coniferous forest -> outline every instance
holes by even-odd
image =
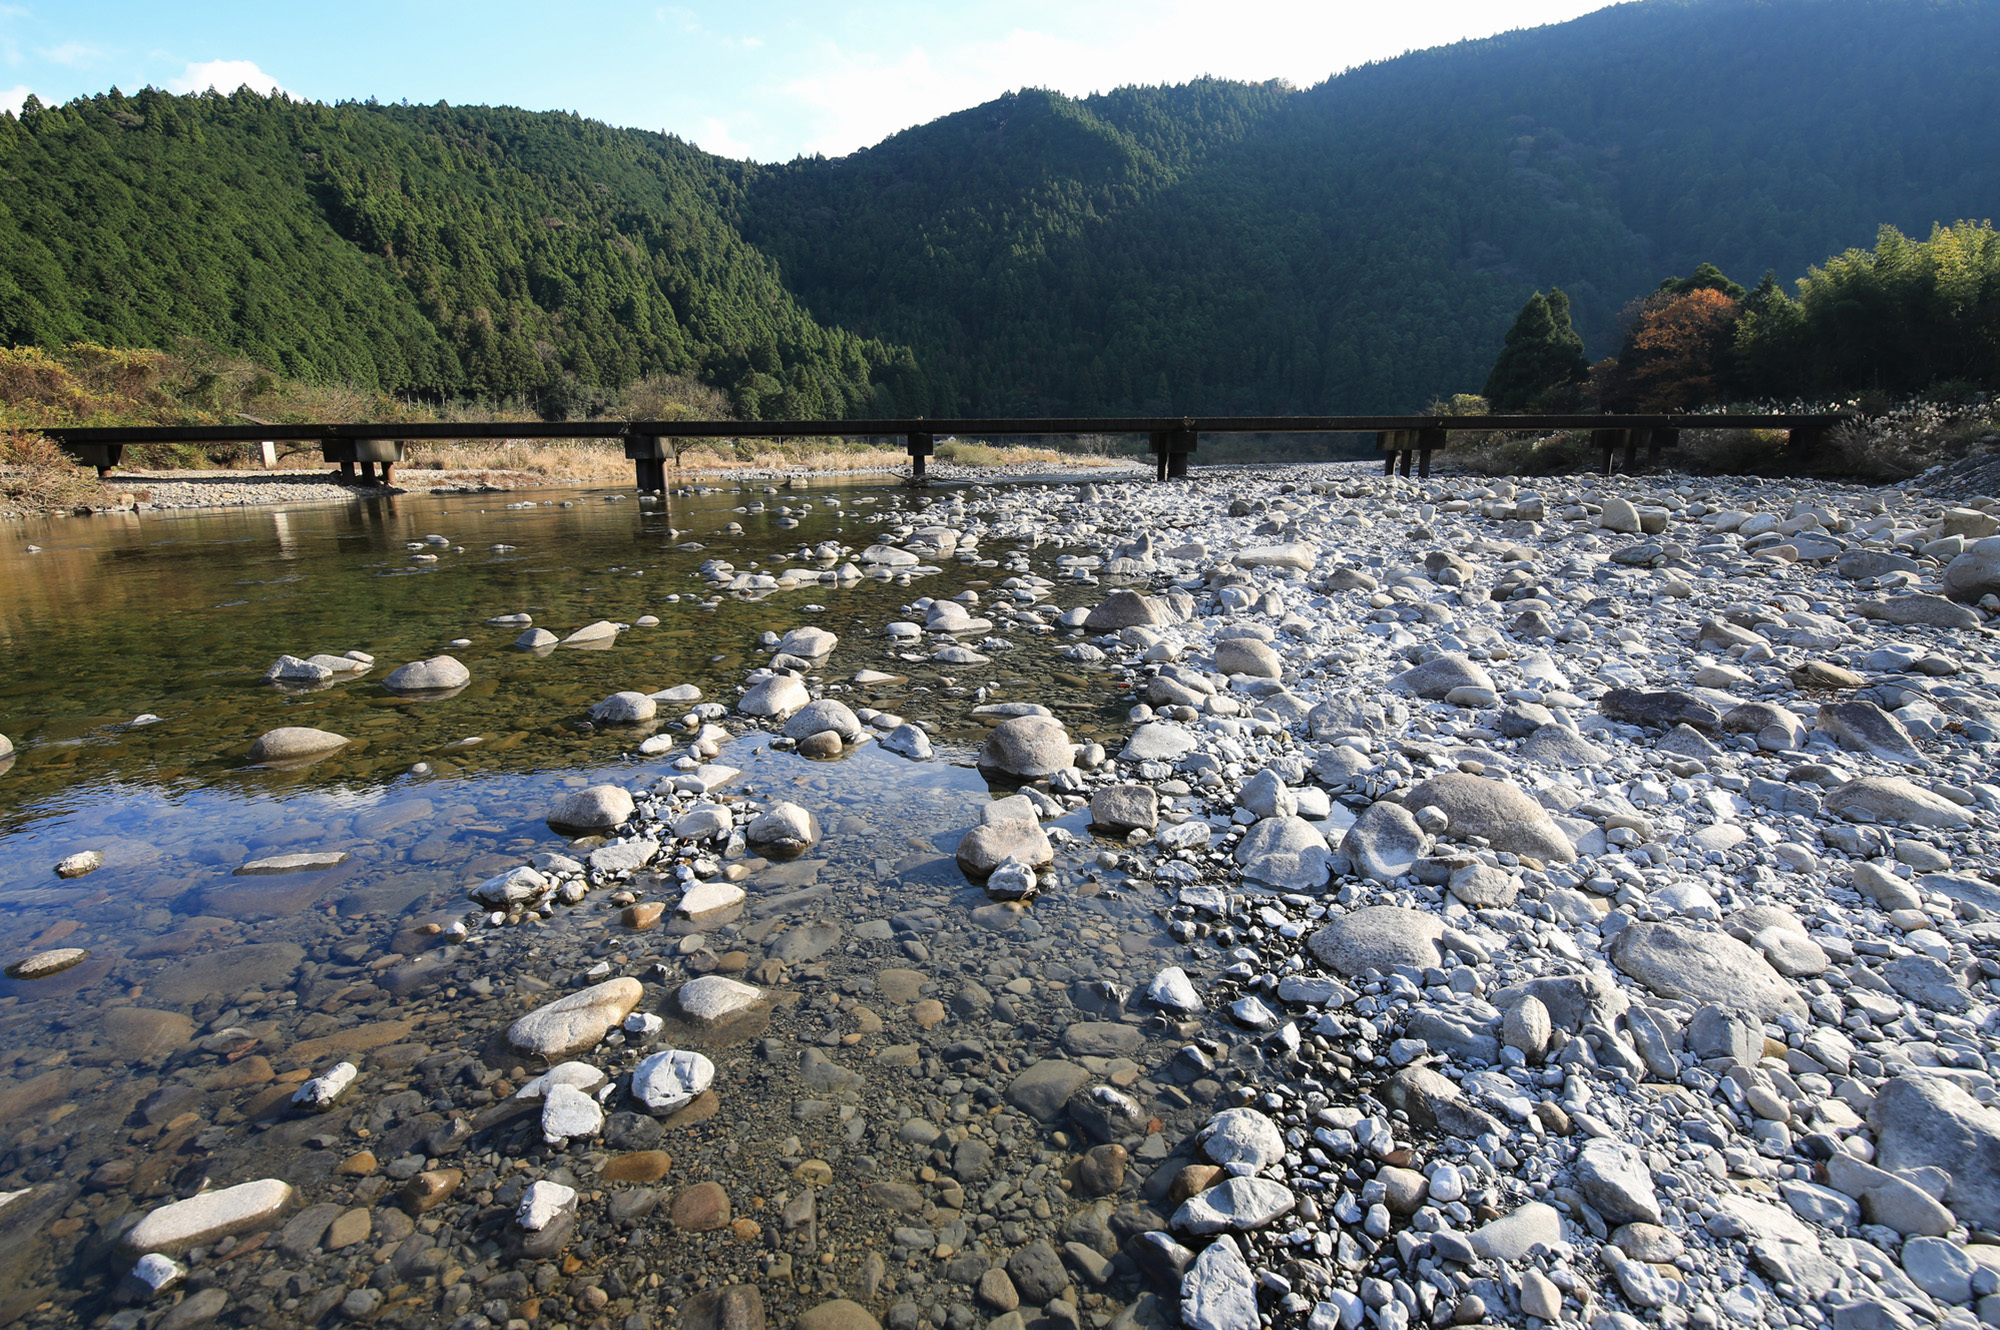
[[[1707,264],[1762,287],[1674,292],[1675,318],[1728,328],[1731,348],[1713,392],[1820,393],[2000,379],[1989,332],[2000,294],[1989,241],[1923,250],[1934,225],[2000,213],[2000,0],[1639,0],[1562,25],[1436,49],[1352,70],[1310,89],[1207,81],[1079,98],[1029,89],[910,130],[847,157],[764,166],[716,158],[674,137],[524,110],[113,92],[0,120],[0,334],[13,344],[163,346],[191,337],[299,379],[339,380],[418,398],[512,400],[575,416],[641,376],[687,374],[719,388],[743,416],[1338,412],[1412,410],[1441,393],[1480,391],[1530,295],[1560,288],[1587,362],[1618,355],[1635,379],[1608,388],[1646,397],[1641,319],[1660,310],[1659,284]],[[1832,256],[1875,243],[1887,225],[1915,238],[1889,256],[1899,272],[1940,261],[1960,326],[1933,359],[1894,363],[1865,347],[1866,300],[1930,301]],[[1836,357],[1817,354],[1814,328],[1847,339]]]

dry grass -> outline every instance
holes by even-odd
[[[526,476],[548,481],[567,480],[581,481],[630,476],[633,464],[624,457],[621,445],[591,440],[558,441],[418,441],[406,445],[403,466],[405,470],[464,472]]]
[[[0,433],[0,507],[10,512],[31,515],[70,511],[80,506],[103,500],[104,488],[90,469],[78,465],[62,450],[40,434],[8,431]]]
[[[1067,455],[1053,448],[1021,446],[1002,446],[963,441],[953,438],[936,443],[935,460],[961,465],[986,468],[1037,463],[1072,461],[1081,464],[1107,464],[1110,458]]]

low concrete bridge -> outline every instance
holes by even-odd
[[[1584,415],[990,418],[870,420],[473,422],[88,428],[42,430],[78,460],[106,474],[120,463],[126,446],[154,443],[317,442],[324,461],[367,483],[390,483],[408,442],[430,440],[619,439],[641,492],[664,490],[666,463],[676,461],[683,440],[729,438],[901,438],[911,462],[913,483],[923,484],[937,438],[1073,435],[1144,435],[1150,440],[1159,480],[1186,476],[1201,435],[1373,435],[1387,474],[1429,476],[1432,458],[1454,432],[1549,432],[1587,430],[1602,453],[1604,474],[1612,474],[1621,454],[1624,470],[1636,470],[1641,447],[1649,466],[1687,430],[1746,429],[1785,431],[1794,447],[1814,445],[1846,417],[1838,414],[1683,414],[1632,416]]]

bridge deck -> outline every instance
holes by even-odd
[[[663,489],[665,461],[678,455],[678,440],[724,438],[897,437],[903,439],[918,482],[938,436],[1148,435],[1161,479],[1184,475],[1201,434],[1374,434],[1389,472],[1418,458],[1419,474],[1428,475],[1430,458],[1452,432],[1543,432],[1590,429],[1610,472],[1614,454],[1622,449],[1627,469],[1634,468],[1641,444],[1652,461],[1686,429],[1763,429],[1788,431],[1794,443],[1816,440],[1846,417],[1838,414],[1667,414],[1619,416],[1546,414],[1463,416],[1091,417],[742,421],[653,421],[318,423],[201,426],[57,428],[40,431],[103,475],[119,463],[125,446],[153,443],[317,442],[326,461],[371,479],[378,462],[387,481],[407,442],[433,440],[619,439],[634,464],[641,490]]]

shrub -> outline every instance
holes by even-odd
[[[65,451],[41,434],[17,431],[0,431],[0,498],[10,508],[29,513],[64,512],[102,497],[102,486],[88,469],[80,467]]]

